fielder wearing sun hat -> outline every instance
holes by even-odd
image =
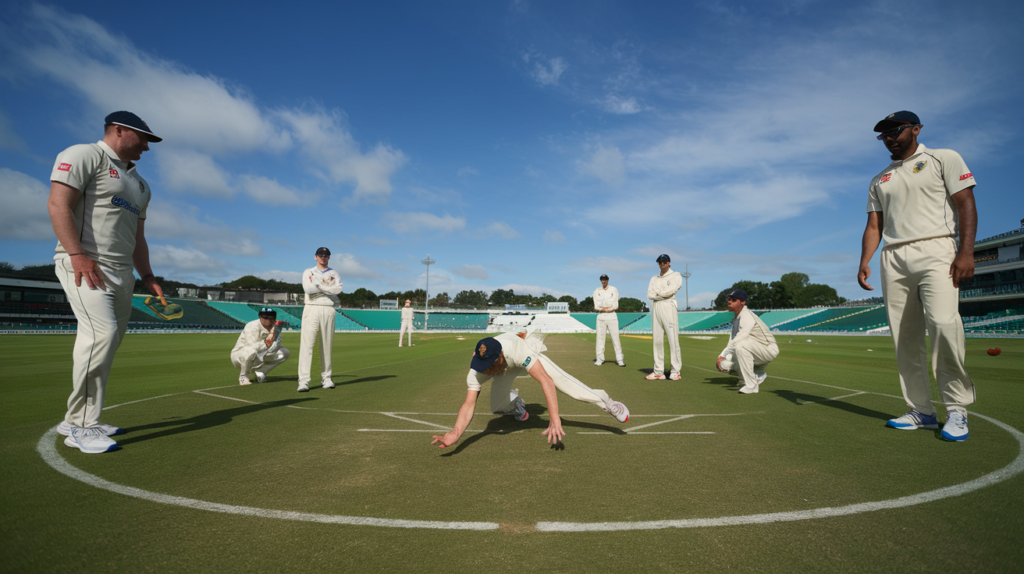
[[[131,129],[146,135],[149,142],[155,143],[163,141],[161,137],[156,136],[146,122],[134,113],[126,111],[117,111],[107,115],[104,121],[104,125],[120,125]]]

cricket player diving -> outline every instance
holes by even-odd
[[[251,370],[259,383],[265,382],[268,373],[289,358],[291,352],[286,348],[280,347],[284,323],[276,321],[277,313],[273,308],[265,307],[259,311],[259,318],[246,324],[230,354],[232,364],[240,369],[239,384],[245,386],[252,383],[248,375]]]
[[[136,172],[136,163],[152,143],[161,141],[141,118],[131,112],[119,111],[106,116],[103,139],[96,143],[71,146],[58,155],[53,167],[47,208],[56,237],[55,271],[78,322],[73,353],[72,392],[67,403],[68,411],[56,431],[66,436],[65,444],[91,454],[109,452],[120,448],[110,436],[121,434],[120,428],[100,423],[99,418],[104,405],[105,391],[115,354],[125,335],[131,313],[136,270],[146,289],[166,305],[162,290],[152,271],[144,226],[151,197],[150,185]]]
[[[863,289],[874,290],[866,281],[871,276],[870,261],[883,238],[885,244],[880,255],[882,291],[895,348],[897,366],[903,394],[910,411],[887,422],[887,426],[901,430],[936,429],[940,426],[931,400],[928,370],[930,341],[931,366],[947,416],[940,437],[953,442],[968,439],[967,406],[976,401],[975,386],[965,367],[965,335],[959,308],[959,282],[974,275],[974,247],[977,224],[977,214],[973,190],[977,182],[961,156],[953,150],[927,148],[916,140],[923,127],[916,113],[900,110],[879,121],[873,129],[891,154],[892,163],[872,179],[869,188],[867,223],[863,236],[858,281]]]
[[[311,365],[314,346],[319,342],[322,389],[335,389],[332,379],[332,350],[336,313],[335,308],[341,303],[337,295],[342,292],[343,285],[339,274],[328,266],[331,255],[329,248],[321,247],[315,251],[316,266],[304,271],[302,281],[305,298],[302,320],[298,372],[298,392],[308,392],[311,375]]]
[[[476,345],[467,379],[467,395],[458,413],[455,427],[443,436],[434,435],[432,443],[444,449],[456,443],[472,421],[476,404],[483,385],[491,378],[490,408],[492,413],[514,416],[517,421],[526,421],[529,416],[523,400],[512,386],[516,378],[527,374],[540,383],[550,416],[549,426],[542,434],[546,436],[549,444],[558,444],[565,435],[561,422],[556,389],[576,400],[595,404],[624,424],[629,418],[629,409],[622,403],[611,399],[605,391],[590,388],[564,371],[543,354],[546,348],[543,344],[544,334],[534,333],[507,333],[480,340]]]
[[[661,254],[656,260],[661,272],[650,280],[647,297],[652,301],[652,323],[654,367],[652,373],[646,376],[646,380],[664,380],[664,338],[667,334],[671,356],[672,369],[668,379],[679,380],[681,377],[679,373],[682,365],[679,341],[678,316],[678,307],[674,296],[684,283],[681,274],[671,270],[671,258],[666,254]]]
[[[618,366],[625,367],[624,358],[619,336],[619,324],[617,314],[619,294],[616,288],[609,285],[609,276],[603,273],[599,278],[602,287],[595,289],[592,297],[595,309],[598,313],[596,324],[596,345],[595,352],[596,356],[595,365],[599,366],[603,364],[606,340],[606,334],[610,335]]]
[[[744,383],[738,392],[744,394],[758,393],[759,385],[768,377],[764,367],[777,357],[780,351],[775,339],[767,325],[746,306],[748,298],[747,293],[741,289],[734,289],[726,298],[728,309],[734,313],[731,337],[728,344],[718,357],[716,368],[721,372],[732,372],[734,367],[738,369]]]

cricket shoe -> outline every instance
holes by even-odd
[[[308,392],[309,388],[308,383],[299,383],[298,386],[297,391],[300,392]]]
[[[755,394],[759,392],[758,386],[749,386],[745,385],[737,391],[741,394]]]
[[[328,379],[324,379],[322,382],[322,388],[325,389],[333,389],[335,388],[335,384],[332,380]]]
[[[238,378],[239,385],[244,386],[251,385],[252,383],[250,379],[249,379],[247,375],[243,375]]]
[[[616,364],[620,367],[626,367],[626,365],[623,360],[618,360]]]
[[[672,372],[669,376],[668,378],[671,380],[681,380],[681,378],[680,374],[676,372]]]
[[[764,371],[758,372],[754,371],[757,376],[757,385],[761,384],[765,381],[767,377],[767,373]]]
[[[72,447],[80,449],[83,453],[92,454],[104,453],[114,451],[120,448],[115,441],[110,438],[97,426],[85,428],[81,427],[72,427],[70,435],[64,441],[66,446]]]
[[[647,380],[665,380],[666,377],[662,374],[651,373],[644,378]]]
[[[925,415],[914,409],[901,416],[887,421],[886,426],[897,429],[902,430],[931,429],[938,429],[939,425],[935,414],[931,415]]]
[[[256,378],[256,382],[261,383],[265,383],[266,381],[266,375],[263,373],[258,371],[254,371],[254,374]]]
[[[596,366],[602,366],[604,361],[601,359],[596,359],[594,362],[595,367]]]
[[[616,401],[609,401],[606,408],[602,410],[611,414],[621,423],[627,422],[629,418],[629,409],[622,402]]]
[[[957,442],[967,440],[968,436],[968,431],[967,416],[957,411],[949,411],[946,422],[940,435],[944,440]]]
[[[526,409],[525,401],[520,397],[516,397],[514,403],[514,407],[512,411],[512,415],[514,416],[517,421],[524,422],[529,418],[529,414]]]
[[[101,423],[99,423],[91,428],[98,428],[101,432],[107,436],[114,436],[126,433],[126,431],[118,427]],[[63,421],[56,427],[57,433],[66,436],[71,436],[74,427],[65,421]]]

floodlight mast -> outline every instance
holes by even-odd
[[[429,267],[437,262],[430,257],[429,253],[425,259],[421,260],[421,263],[427,266],[425,298],[424,330],[427,330],[428,326],[429,312]]]
[[[693,275],[688,270],[688,263],[685,268],[685,272],[681,274],[686,281],[686,291],[685,289],[686,305],[685,310],[691,310],[688,301],[688,279]]]

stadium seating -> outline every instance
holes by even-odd
[[[291,328],[301,329],[301,312],[302,308],[298,306],[299,314],[297,317],[293,312],[289,312],[288,308],[277,305],[262,305],[251,303],[247,305],[258,313],[264,308],[271,308],[277,312],[277,320],[285,322]],[[291,307],[291,309],[295,309],[295,307]]]
[[[573,313],[572,315],[575,319],[588,327],[592,329],[596,329],[596,325],[598,314],[596,313]],[[621,316],[620,319],[620,330],[622,326]]]
[[[237,303],[217,301],[207,301],[207,305],[214,309],[243,324],[243,325],[254,320],[258,319],[258,312],[245,303]]]
[[[652,329],[652,323],[650,314],[644,314],[640,317],[623,328],[621,321],[620,322],[620,332],[626,333],[635,332],[650,332]]]
[[[401,322],[401,312],[389,310],[357,310],[345,309],[340,311],[349,318],[362,325],[372,330],[399,330]]]
[[[878,306],[869,308],[860,308],[858,312],[850,314],[834,319],[826,320],[820,323],[803,328],[804,331],[838,331],[857,332],[866,331],[886,326],[888,322],[885,306]]]
[[[798,331],[805,330],[825,322],[830,321],[865,311],[865,307],[847,307],[843,308],[824,308],[819,312],[779,325],[780,329],[786,331]]]
[[[785,329],[784,323],[809,315],[821,312],[823,309],[803,309],[771,310],[759,316],[769,328],[775,330],[777,325],[781,329]]]
[[[725,312],[701,313],[686,313],[680,315],[705,315],[703,318],[694,322],[690,322],[684,327],[680,322],[680,331],[697,331],[710,330],[720,328],[725,324],[731,322],[735,316],[732,312],[724,311]]]
[[[437,313],[431,312],[429,315],[429,329],[436,330],[483,330],[487,329],[489,321],[489,315],[485,313]],[[425,317],[423,313],[416,313],[413,322],[415,329],[420,330],[424,329],[424,321]]]
[[[346,331],[366,331],[368,328],[357,323],[350,318],[344,315],[340,310],[336,310],[335,321],[335,330]]]
[[[188,328],[192,327],[222,329],[237,329],[243,326],[243,322],[209,307],[204,303],[193,300],[167,298],[168,303],[174,303],[180,305],[183,311],[183,317],[169,321],[158,318],[153,311],[143,304],[147,296],[136,295],[132,299],[133,311],[137,311],[129,321],[137,321],[141,323],[148,323],[155,322],[160,324],[161,328]]]

